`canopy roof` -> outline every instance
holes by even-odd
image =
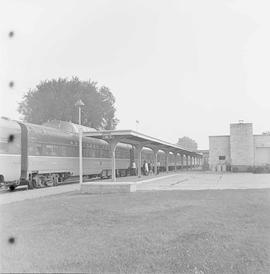
[[[119,142],[134,145],[141,145],[153,149],[157,149],[171,152],[178,153],[186,154],[192,156],[202,156],[201,154],[188,150],[178,145],[174,144],[152,137],[146,135],[132,130],[105,130],[101,131],[95,131],[83,132],[83,137],[88,137],[100,139],[104,140],[108,142],[115,139]]]

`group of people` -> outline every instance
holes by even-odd
[[[143,163],[143,167],[142,169],[143,175],[148,176],[148,175],[153,173],[154,172],[152,163],[144,161]]]
[[[155,167],[153,163],[144,161],[143,163],[142,170],[142,174],[146,176],[150,175],[155,173]],[[131,171],[132,171],[131,174],[132,175],[134,176],[137,175],[137,171],[136,164],[135,162],[132,162]],[[160,162],[157,162],[157,174],[159,174],[160,168]]]

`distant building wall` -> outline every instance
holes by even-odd
[[[217,171],[226,171],[223,169],[227,167],[226,166],[230,165],[230,136],[210,136],[209,139],[209,164],[210,170]]]
[[[255,150],[254,165],[256,166],[260,166],[270,164],[270,135],[254,135],[254,144]]]
[[[230,145],[231,163],[232,171],[247,171],[254,166],[254,145],[253,132],[253,128],[251,123],[239,123],[235,124],[230,124]]]

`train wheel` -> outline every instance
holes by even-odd
[[[52,187],[53,185],[53,181],[51,180],[52,181],[48,181],[44,182],[44,185],[48,187]]]
[[[33,188],[38,188],[38,186],[36,180],[34,180],[36,179],[32,180]]]
[[[58,184],[58,176],[53,176],[53,186],[57,186]]]
[[[15,189],[15,187],[16,186],[13,185],[9,186],[9,190],[12,191],[16,190]]]
[[[35,186],[39,188],[45,187],[43,183],[43,181],[40,177],[36,176],[35,179]]]

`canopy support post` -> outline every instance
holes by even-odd
[[[169,171],[169,151],[165,151],[166,155],[166,173],[170,172]]]
[[[154,175],[157,175],[158,173],[158,169],[157,171],[158,166],[157,161],[157,157],[159,149],[155,148],[153,149],[154,155],[154,167],[155,165],[154,171]]]
[[[142,177],[141,176],[141,172],[142,162],[141,157],[143,146],[144,145],[135,145],[136,148],[138,153],[138,168],[137,166],[138,170],[138,178]]]
[[[174,170],[176,173],[177,165],[177,152],[175,152],[174,155]]]
[[[111,140],[107,142],[110,144],[111,156],[111,163],[112,177],[112,181],[115,182],[116,182],[116,172],[115,174],[116,166],[115,155],[116,147],[119,141],[120,140],[114,139]]]

